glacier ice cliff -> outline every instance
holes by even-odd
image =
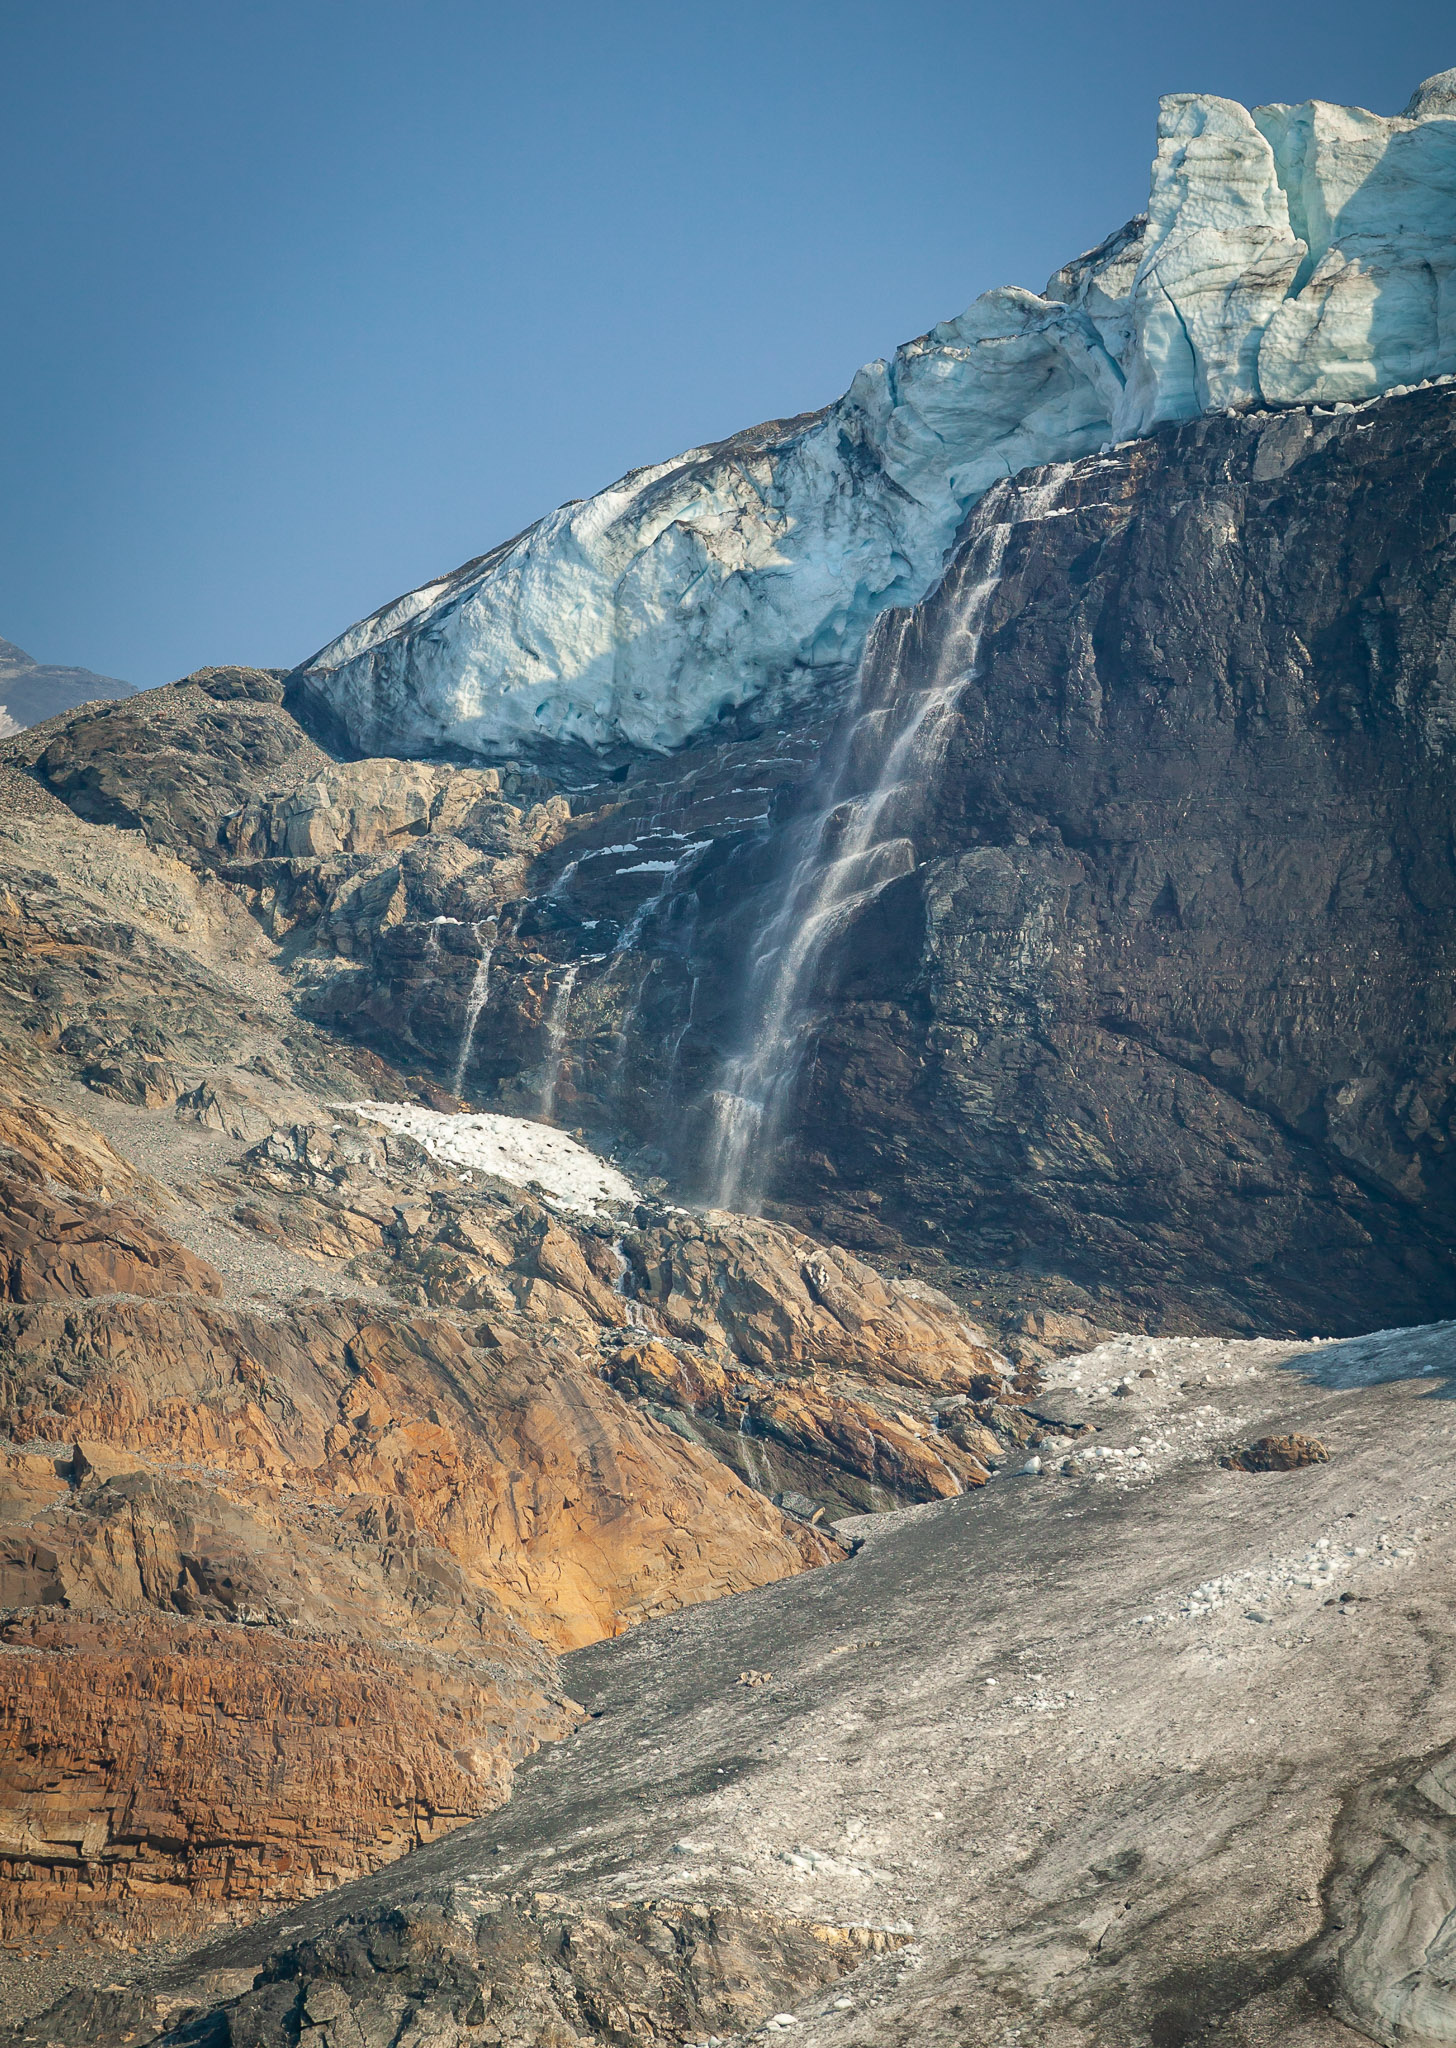
[[[925,596],[967,511],[995,480],[1032,465],[1069,460],[1207,411],[1355,403],[1456,372],[1456,69],[1429,79],[1394,118],[1316,101],[1254,110],[1217,97],[1179,93],[1162,99],[1148,211],[1054,275],[1043,293],[1004,287],[859,373],[842,399],[821,411],[772,422],[629,475],[355,625],[295,672],[294,696],[362,752],[527,754],[545,747],[673,749],[751,701],[770,717],[838,688],[857,661],[875,615]]]

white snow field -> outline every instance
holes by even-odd
[[[859,657],[870,622],[888,606],[918,601],[935,582],[965,512],[996,480],[1030,466],[1077,458],[1169,422],[1232,408],[1355,403],[1456,372],[1456,69],[1428,80],[1394,118],[1317,102],[1248,110],[1225,98],[1179,93],[1162,99],[1148,212],[1057,273],[1042,294],[1004,287],[859,373],[838,403],[636,471],[594,496],[558,509],[509,543],[381,609],[303,664],[308,683],[364,752],[409,753],[445,746],[509,757],[545,742],[670,751],[753,699],[768,718],[836,688]]]
[[[359,1116],[417,1140],[430,1155],[441,1162],[481,1172],[524,1188],[533,1184],[569,1208],[594,1213],[600,1202],[634,1202],[637,1193],[630,1182],[607,1162],[555,1128],[528,1120],[497,1114],[448,1114],[415,1105],[367,1101],[347,1105]]]

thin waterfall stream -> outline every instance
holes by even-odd
[[[537,1114],[541,1121],[549,1121],[554,1114],[557,1092],[565,1055],[572,996],[579,969],[577,962],[567,965],[552,995],[547,1018],[548,1045],[544,1065],[544,1080],[537,1106]]]
[[[1012,522],[988,523],[972,543],[970,584],[960,594],[958,629],[943,642],[935,672],[921,688],[883,704],[873,702],[887,669],[893,677],[914,613],[888,613],[872,632],[860,670],[855,698],[827,761],[828,801],[805,822],[775,911],[763,927],[748,962],[746,1011],[750,1030],[740,1051],[725,1061],[720,1086],[714,1091],[704,1179],[714,1207],[753,1209],[769,1165],[810,1033],[807,1001],[827,945],[848,920],[885,886],[917,865],[915,846],[903,829],[915,802],[926,790],[949,741],[954,708],[977,667],[990,601],[999,584]],[[1056,471],[1040,485],[1017,493],[1016,522],[1045,515],[1061,484]],[[879,766],[866,787],[865,764],[876,758]]]
[[[458,1055],[452,1081],[452,1091],[458,1098],[462,1093],[479,1018],[488,1000],[493,943],[484,937],[484,926],[477,924],[473,928],[480,950],[467,1003]]]

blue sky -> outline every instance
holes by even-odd
[[[856,368],[1001,282],[1031,285],[1141,207],[1158,93],[1193,88],[1255,102],[1316,96],[1396,112],[1421,77],[1456,63],[1456,18],[1435,0],[1224,2],[1212,9],[1058,0],[1018,7],[875,0],[674,0],[511,0],[0,0],[0,278],[0,633],[36,655],[155,685],[205,662],[293,663],[377,604],[645,461],[838,395]]]

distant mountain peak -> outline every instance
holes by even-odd
[[[0,636],[0,738],[57,715],[89,700],[121,698],[135,693],[136,685],[83,668],[41,663],[17,645]]]

